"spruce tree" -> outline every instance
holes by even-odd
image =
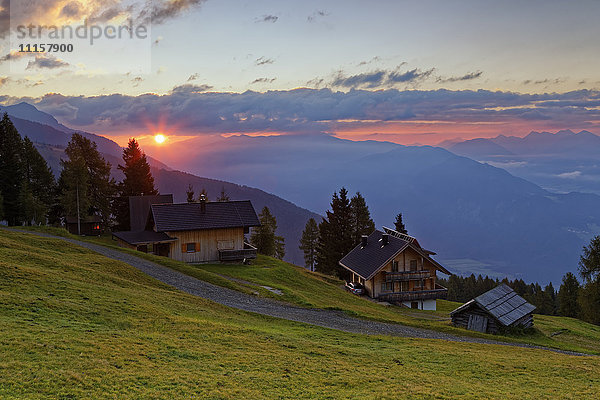
[[[47,218],[48,212],[54,201],[55,191],[55,180],[51,170],[47,163],[37,150],[29,138],[25,137],[23,140],[22,159],[23,175],[23,184],[21,196],[22,201],[22,213],[23,217],[26,222],[45,223]]]
[[[364,198],[359,191],[350,201],[354,234],[354,240],[353,245],[357,245],[360,241],[362,235],[370,235],[375,229],[375,224],[371,218],[369,209]]]
[[[580,257],[579,268],[580,273],[585,283],[579,292],[578,302],[580,306],[582,319],[595,324],[600,324],[600,235],[594,237],[590,242],[588,246],[584,246],[582,254]]]
[[[403,218],[402,213],[400,213],[396,215],[396,218],[394,223],[395,229],[397,232],[405,234],[408,234],[407,230],[403,222]]]
[[[569,317],[578,317],[580,313],[580,308],[577,300],[580,289],[580,285],[573,273],[569,272],[564,275],[558,294],[559,315]]]
[[[342,277],[346,273],[339,265],[339,260],[349,252],[354,247],[355,237],[354,225],[352,219],[352,210],[347,190],[342,187],[339,193],[335,192],[332,197],[331,210],[326,212],[327,218],[322,220],[319,226],[319,239],[317,249],[318,254],[316,264],[316,269],[321,272]]]
[[[19,133],[6,113],[0,122],[0,191],[3,196],[3,203],[4,215],[9,225],[20,225],[22,221],[22,214],[20,204],[22,197],[21,191],[23,183],[23,171],[21,158],[23,145]]]
[[[316,263],[317,247],[319,236],[319,229],[317,224],[314,218],[310,218],[306,224],[300,240],[300,244],[299,248],[303,251],[304,255],[305,267],[309,269],[310,271],[314,271],[315,263]]]
[[[4,219],[4,211],[3,207],[4,202],[3,197],[0,191],[0,221],[3,221]]]
[[[122,159],[125,165],[118,165],[118,169],[122,171],[124,175],[124,179],[118,185],[119,198],[114,201],[114,211],[117,221],[117,229],[122,230],[130,230],[129,204],[128,200],[129,196],[157,195],[158,191],[155,189],[154,182],[150,167],[145,154],[140,148],[138,142],[133,138],[129,140],[128,145],[123,151]]]
[[[259,215],[261,226],[253,229],[253,232],[250,240],[252,245],[256,247],[258,252],[265,255],[275,257],[281,259],[285,256],[284,238],[280,236],[276,235],[277,223],[275,216],[272,215],[268,207],[266,205]]]

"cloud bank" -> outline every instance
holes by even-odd
[[[56,116],[64,123],[73,127],[99,132],[115,132],[136,131],[161,119],[178,126],[173,134],[191,135],[274,132],[287,133],[334,133],[341,130],[359,130],[377,132],[383,124],[419,124],[432,127],[427,133],[435,136],[435,126],[471,125],[477,128],[500,125],[500,133],[507,133],[511,125],[517,125],[555,129],[566,126],[576,129],[586,129],[597,132],[600,119],[600,91],[581,90],[564,93],[523,94],[510,92],[479,90],[452,91],[443,89],[427,91],[417,90],[353,90],[342,92],[325,89],[300,89],[280,91],[232,93],[210,92],[210,85],[194,85],[189,83],[177,87],[165,95],[147,94],[132,96],[118,94],[89,97],[70,97],[52,93],[38,99],[0,97],[5,104],[21,101],[27,101]]]

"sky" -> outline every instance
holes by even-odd
[[[167,134],[167,144],[190,137],[223,135],[326,134],[356,140],[387,140],[405,144],[435,144],[443,141],[504,134],[522,136],[533,130],[586,129],[600,134],[600,24],[596,23],[600,10],[599,1],[445,1],[301,1],[157,0],[148,3],[132,0],[0,0],[0,103],[7,105],[25,100],[50,113],[69,126],[109,136],[124,145],[130,135],[149,140],[157,131]],[[131,20],[133,25],[148,28],[146,37],[128,41],[99,38],[93,46],[81,39],[56,41],[75,46],[72,52],[19,54],[18,44],[41,42],[31,38],[17,39],[17,26],[80,26],[87,18],[88,24],[121,26]]]

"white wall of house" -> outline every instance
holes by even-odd
[[[417,301],[419,310],[425,310],[436,311],[436,306],[437,304],[435,299],[429,299],[427,300],[419,300]],[[412,306],[412,302],[410,301],[406,301],[402,304],[410,309]]]

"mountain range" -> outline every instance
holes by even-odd
[[[494,138],[480,138],[457,142],[442,143],[443,147],[457,154],[506,169],[512,174],[531,181],[553,192],[566,193],[573,191],[587,192],[600,194],[600,137],[588,131],[581,131],[576,133],[570,130],[562,130],[555,133],[545,132],[532,132],[524,137],[507,136],[501,135]]]
[[[216,139],[209,143],[194,139],[161,149],[160,161],[175,169],[152,166],[159,191],[175,194],[176,201],[184,201],[187,185],[192,184],[196,190],[207,189],[209,196],[216,196],[223,186],[233,199],[251,199],[258,210],[267,204],[277,217],[282,235],[286,238],[289,261],[301,264],[302,258],[296,245],[306,220],[311,217],[319,218],[328,207],[333,192],[344,186],[352,193],[360,191],[365,197],[378,227],[392,225],[396,214],[402,212],[410,234],[418,237],[421,244],[439,253],[437,258],[455,273],[481,273],[501,277],[521,277],[530,281],[558,283],[565,271],[575,271],[582,246],[595,234],[600,233],[600,196],[590,193],[556,193],[492,165],[459,155],[461,145],[450,150],[428,146],[404,146],[392,143],[372,141],[355,142],[324,135],[297,135],[254,137],[242,135]],[[60,155],[61,145],[38,133],[48,127],[67,135],[70,131],[35,122],[39,125],[22,125],[25,135],[39,134],[36,140],[43,155],[53,162]],[[480,140],[461,146],[484,149],[489,154],[505,157],[523,157],[522,149],[513,138],[500,142]],[[595,140],[587,135],[564,133],[567,142],[574,137]],[[190,175],[176,170],[187,170]],[[194,174],[213,178],[200,178]]]

